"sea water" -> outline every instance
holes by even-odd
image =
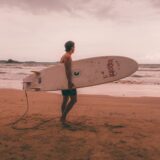
[[[137,72],[128,77],[115,82],[100,85],[89,87],[82,88],[78,89],[78,93],[81,94],[93,94],[100,95],[121,96],[147,96],[160,97],[160,65],[149,64],[147,65],[140,65],[140,66]],[[46,63],[0,63],[0,88],[13,89],[18,89],[22,90],[22,84],[23,78],[31,74],[31,71],[38,71],[50,66],[54,64]],[[56,91],[55,93],[60,93],[60,91]]]

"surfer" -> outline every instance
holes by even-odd
[[[64,46],[65,46],[65,50],[66,52],[62,57],[60,61],[62,63],[64,63],[66,75],[68,82],[68,88],[67,90],[63,90],[61,91],[62,93],[63,99],[61,107],[62,116],[61,117],[61,122],[64,123],[65,123],[67,115],[77,101],[77,91],[78,90],[74,89],[74,85],[72,81],[72,59],[71,57],[74,52],[75,48],[75,43],[72,41],[67,41]]]

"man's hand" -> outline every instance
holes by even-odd
[[[71,89],[75,86],[74,85],[72,82],[68,82],[68,88]]]

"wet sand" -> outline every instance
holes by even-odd
[[[59,122],[60,112],[61,96],[57,94],[41,92],[28,92],[29,102],[29,111],[25,117],[15,125],[11,124],[25,112],[26,108],[26,101],[24,92],[19,90],[14,90],[0,89],[0,159],[3,160],[160,160],[160,98],[148,97],[116,97],[92,95],[79,95],[77,104],[75,106],[68,116],[68,125],[64,126]]]

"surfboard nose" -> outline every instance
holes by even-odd
[[[135,60],[131,59],[130,58],[130,63],[128,65],[129,68],[132,68],[132,71],[133,73],[138,70],[139,66],[137,62]]]

